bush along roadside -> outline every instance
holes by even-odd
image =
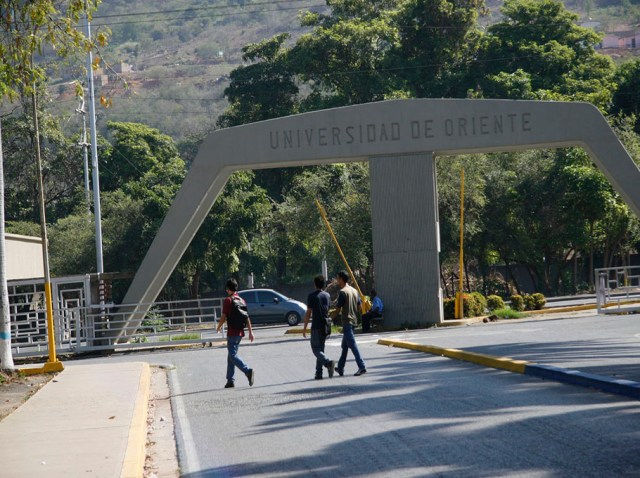
[[[479,292],[463,293],[464,318],[476,317],[490,314],[502,319],[509,319],[520,318],[526,316],[522,312],[529,310],[539,310],[543,308],[546,303],[546,299],[543,294],[539,293],[521,295],[515,294],[510,297],[510,307],[508,307],[502,297],[495,295],[490,295],[486,298]],[[455,319],[455,298],[445,298],[443,302],[443,310],[445,320],[451,320]]]

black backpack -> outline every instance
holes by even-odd
[[[231,297],[232,304],[231,311],[227,319],[227,323],[229,327],[236,329],[243,330],[247,324],[249,317],[246,304],[244,300],[236,294]]]

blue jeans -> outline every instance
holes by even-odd
[[[311,334],[310,343],[313,354],[316,356],[316,375],[322,376],[322,367],[330,364],[331,360],[326,356],[324,352],[326,337],[323,331],[315,329],[311,329]]]
[[[227,337],[227,348],[228,352],[227,361],[227,371],[226,378],[228,382],[234,382],[234,376],[235,366],[237,366],[243,373],[247,374],[251,369],[245,364],[241,358],[237,356],[239,345],[243,337],[237,336],[232,337]]]
[[[353,325],[343,325],[343,335],[341,347],[342,347],[342,352],[338,362],[337,369],[340,371],[344,371],[347,356],[349,349],[351,349],[359,369],[366,369],[365,364],[361,356],[355,340]]]

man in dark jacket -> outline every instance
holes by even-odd
[[[313,353],[316,357],[316,365],[315,380],[323,379],[323,367],[327,368],[329,377],[332,378],[334,374],[335,362],[329,359],[324,353],[326,337],[331,333],[331,323],[329,317],[330,295],[323,290],[325,286],[325,279],[321,274],[314,278],[315,291],[309,294],[307,301],[307,311],[304,318],[303,337],[306,338],[307,327],[311,317],[312,319],[310,344]]]

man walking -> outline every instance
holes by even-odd
[[[382,301],[378,295],[376,289],[372,289],[371,293],[372,301],[372,306],[370,310],[362,315],[362,332],[365,333],[370,332],[371,328],[371,322],[373,319],[382,317],[383,307]]]
[[[344,271],[337,273],[337,279],[338,285],[341,289],[336,303],[336,309],[333,316],[341,319],[343,329],[342,352],[338,362],[336,370],[340,376],[344,376],[344,369],[349,348],[351,350],[355,358],[358,369],[354,376],[360,376],[367,372],[364,361],[361,357],[354,335],[354,329],[357,325],[357,321],[360,299],[357,291],[348,284],[349,280],[349,275]]]
[[[251,387],[253,385],[255,376],[253,369],[247,366],[243,360],[237,355],[240,342],[244,336],[244,326],[238,327],[233,326],[230,320],[233,314],[239,313],[233,309],[242,304],[246,313],[246,305],[244,301],[237,293],[238,285],[236,280],[232,278],[226,281],[226,288],[227,298],[224,300],[221,317],[217,327],[217,332],[219,332],[224,324],[228,321],[227,332],[227,348],[228,352],[227,361],[227,371],[226,376],[227,382],[224,388],[231,388],[235,387],[234,380],[235,367],[238,367],[246,376]],[[246,315],[246,326],[248,330],[250,343],[254,341],[254,337],[250,318]]]
[[[329,359],[324,353],[326,337],[331,333],[331,323],[329,317],[330,295],[323,290],[325,285],[325,279],[321,274],[314,278],[315,291],[309,294],[307,301],[307,311],[304,318],[303,337],[306,338],[307,326],[311,317],[312,319],[310,344],[313,353],[316,357],[316,366],[315,379],[319,380],[323,378],[323,367],[327,367],[329,379],[333,377],[335,368],[335,362]]]

